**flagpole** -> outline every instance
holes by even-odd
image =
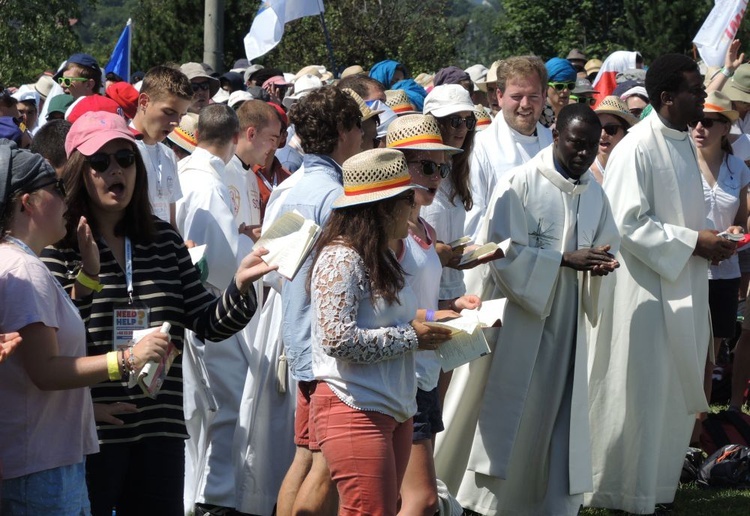
[[[128,44],[128,56],[127,73],[127,77],[123,78],[126,82],[130,83],[131,77],[132,48],[133,31],[132,20],[133,19],[129,18],[126,25],[130,27],[129,33]]]
[[[318,2],[321,8],[320,11],[319,16],[324,34],[327,48],[332,67],[332,71],[334,78],[338,78],[339,74],[336,64],[335,60],[334,53],[328,30],[325,22],[323,8],[320,0]]]

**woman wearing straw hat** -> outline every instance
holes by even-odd
[[[596,180],[600,184],[602,183],[607,163],[612,151],[623,138],[628,130],[639,121],[638,119],[630,113],[625,103],[618,96],[609,96],[604,98],[595,110],[602,125],[602,129],[597,156],[590,169]]]
[[[419,187],[415,192],[415,205],[409,214],[409,235],[403,240],[398,252],[399,260],[407,275],[407,281],[415,291],[419,308],[426,309],[425,318],[430,321],[459,315],[453,311],[476,308],[482,303],[477,296],[463,296],[464,292],[454,288],[448,297],[441,296],[441,261],[436,250],[436,231],[420,216],[420,208],[431,205],[440,190],[441,182],[451,176],[451,154],[459,153],[462,149],[443,144],[437,120],[431,115],[406,115],[392,122],[387,135],[387,147],[403,151],[413,183]],[[416,352],[417,410],[413,424],[412,448],[401,492],[403,514],[434,514],[438,509],[438,498],[433,453],[435,435],[443,430],[441,403],[438,386],[441,368],[438,354],[431,350]],[[456,87],[468,100],[468,93],[460,85],[436,86],[438,97]],[[463,113],[462,124],[467,118],[474,119],[471,110]]]
[[[732,150],[728,137],[731,126],[739,117],[727,96],[715,90],[709,94],[704,103],[704,118],[691,124],[691,136],[698,151],[697,156],[702,178],[704,198],[709,219],[716,230],[736,234],[746,233],[748,216],[747,195],[750,172],[742,160],[732,155]],[[709,267],[709,302],[714,340],[714,351],[718,351],[722,339],[734,337],[741,272],[738,257],[736,253],[730,258]],[[743,356],[748,354],[747,339],[740,339],[736,349],[731,407],[739,409],[742,404],[747,371],[742,370]],[[708,356],[704,387],[710,400],[713,356]]]
[[[344,194],[333,203],[333,211],[314,249],[316,257],[312,270],[310,287],[312,308],[313,372],[318,381],[312,399],[314,430],[340,496],[339,514],[396,515],[399,491],[409,457],[417,386],[413,352],[418,349],[435,350],[439,343],[449,339],[447,332],[429,328],[416,320],[417,300],[393,251],[394,245],[408,234],[408,220],[415,196],[406,161],[400,152],[389,149],[376,149],[360,153],[346,161],[343,166]]]

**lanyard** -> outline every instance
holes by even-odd
[[[126,284],[129,300],[129,304],[132,305],[133,303],[133,275],[132,252],[132,247],[130,239],[126,235],[125,240],[125,250],[126,266],[125,270],[126,278]]]
[[[10,243],[14,244],[19,247],[28,254],[38,258],[38,256],[34,253],[32,249],[22,241],[16,238],[9,235],[7,235],[3,238]]]

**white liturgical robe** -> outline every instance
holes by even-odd
[[[511,242],[503,246],[507,257],[491,263],[482,299],[508,297],[502,329],[492,354],[459,369],[476,368],[470,382],[460,381],[451,384],[446,400],[446,431],[440,435],[436,451],[437,475],[451,487],[457,469],[463,473],[456,496],[463,507],[488,515],[503,514],[511,515],[576,514],[583,500],[582,493],[591,490],[591,465],[589,448],[588,393],[586,374],[587,354],[585,320],[596,321],[599,278],[561,266],[563,252],[609,244],[614,251],[620,241],[605,194],[588,171],[577,181],[565,178],[554,166],[552,145],[525,164],[510,171],[498,184],[481,229],[479,241]],[[468,406],[479,391],[478,409],[466,419],[455,410],[457,396]],[[470,450],[465,446],[453,447],[456,431],[466,439],[473,434]]]
[[[687,132],[668,128],[655,113],[631,129],[613,152],[608,163],[603,186],[609,197],[616,223],[622,235],[622,243],[618,257],[622,267],[602,283],[603,312],[590,337],[591,352],[589,357],[594,493],[587,501],[590,505],[641,514],[653,513],[655,504],[673,501],[696,413],[708,409],[703,387],[704,367],[711,337],[708,297],[707,260],[693,255],[699,231],[708,227],[696,152]]]

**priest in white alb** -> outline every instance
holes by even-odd
[[[622,239],[618,259],[622,267],[602,283],[603,310],[589,337],[590,412],[594,489],[586,504],[638,514],[653,514],[657,506],[673,502],[696,414],[708,409],[703,387],[704,368],[711,338],[709,314],[707,269],[710,262],[724,260],[733,254],[735,245],[708,229],[701,179],[694,146],[689,137],[688,124],[703,118],[704,86],[697,64],[685,55],[669,54],[654,60],[646,75],[646,86],[654,112],[631,129],[612,153],[603,183]]]
[[[592,490],[586,373],[587,353],[585,321],[596,318],[599,278],[615,270],[618,265],[613,255],[620,241],[605,194],[588,170],[595,157],[601,130],[599,119],[585,104],[573,104],[561,109],[553,136],[555,142],[525,164],[508,172],[499,182],[480,230],[480,241],[502,242],[506,258],[490,262],[491,273],[482,298],[508,297],[501,333],[489,361],[475,426],[465,429],[463,421],[449,421],[446,432],[459,432],[472,442],[467,465],[456,496],[463,507],[484,515],[576,515],[583,501],[583,493]]]

